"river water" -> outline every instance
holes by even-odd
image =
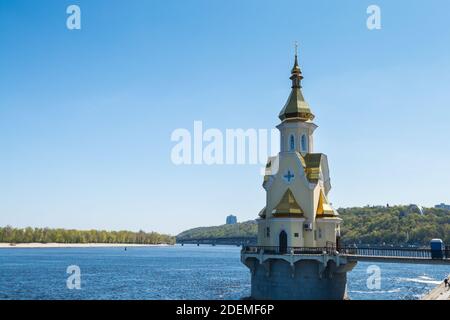
[[[240,263],[240,248],[231,246],[210,246],[178,245],[166,247],[128,247],[126,251],[122,248],[40,248],[36,249],[14,248],[0,249],[0,299],[239,299],[250,295],[250,271]],[[373,263],[359,263],[348,275],[348,294],[351,299],[418,299],[442,281],[450,272],[449,266],[419,265],[380,263],[376,264],[381,272],[379,287],[371,280],[367,286],[368,279],[373,273]],[[71,275],[67,273],[68,266],[78,266],[80,271],[80,289],[68,289],[67,280]],[[69,281],[71,285],[77,282]]]

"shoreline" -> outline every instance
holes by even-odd
[[[450,300],[450,288],[446,287],[445,286],[444,282],[442,282],[442,283],[438,285],[433,289],[423,296],[422,296],[420,300]],[[450,278],[450,275],[449,277],[446,279]]]
[[[169,244],[138,244],[116,243],[18,243],[14,244],[8,243],[0,243],[0,249],[15,248],[95,248],[118,247],[153,247],[172,246]]]

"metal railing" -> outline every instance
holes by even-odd
[[[335,247],[284,247],[286,248],[275,246],[244,246],[242,250],[245,253],[253,253],[276,254],[332,254],[338,254]]]
[[[288,247],[264,246],[243,246],[242,252],[251,254],[252,253],[257,254],[261,253],[266,254],[293,254],[298,255],[305,254],[313,254],[318,255],[322,254],[335,255],[340,255],[338,254],[365,257],[396,257],[405,258],[428,259],[450,259],[450,247],[447,247],[443,250],[434,251],[429,248],[387,247],[372,247],[366,246],[362,247],[352,246],[341,246],[337,249],[335,246],[317,247]]]
[[[346,246],[339,249],[339,253],[346,255],[364,256],[371,257],[396,257],[415,258],[432,259],[432,250],[429,248],[415,248],[393,247],[356,247]]]

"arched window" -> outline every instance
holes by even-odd
[[[294,151],[295,149],[295,139],[293,135],[291,135],[290,138],[290,151]]]
[[[302,135],[301,140],[301,148],[302,152],[307,152],[308,148],[307,144],[307,140],[306,135]]]

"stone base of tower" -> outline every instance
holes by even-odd
[[[343,300],[347,298],[347,272],[354,268],[356,263],[348,263],[342,259],[331,256],[322,255],[314,257],[294,256],[286,255],[281,257],[279,256],[266,257],[263,261],[261,256],[257,257],[253,257],[243,254],[242,259],[244,263],[251,270],[251,298],[261,300]]]

